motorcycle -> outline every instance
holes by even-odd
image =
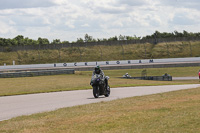
[[[101,95],[104,95],[105,97],[109,97],[110,93],[110,86],[108,84],[109,77],[107,76],[106,75],[105,80],[101,80],[100,76],[101,75],[97,74],[92,77],[90,85],[93,87],[93,94],[95,98],[97,98]]]

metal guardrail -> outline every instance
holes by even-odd
[[[0,73],[0,78],[9,78],[24,77],[31,77],[38,76],[53,75],[68,74],[73,74],[76,72],[72,69],[67,69],[63,70],[47,70],[31,71],[16,72],[6,73]]]
[[[130,79],[134,79],[147,80],[151,80],[164,81],[172,81],[172,76],[146,76],[142,77],[122,77],[125,78]]]

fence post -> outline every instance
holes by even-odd
[[[166,41],[167,51],[168,59],[169,57],[169,46]]]
[[[38,58],[40,64],[40,53],[38,49]]]
[[[1,52],[5,52],[3,50],[3,46],[0,46],[1,50]]]
[[[101,54],[101,60],[102,62],[102,58],[103,54],[102,56],[102,50],[100,44],[99,46]]]
[[[124,49],[122,44],[121,44],[123,55],[123,61],[124,59]]]
[[[27,50],[26,49],[24,44],[23,47],[23,51]]]
[[[190,55],[192,58],[192,46],[189,40],[190,50]]]
[[[78,49],[80,53],[80,61],[82,61],[81,51],[79,47],[78,48]]]
[[[60,50],[58,47],[59,60],[60,63],[61,61]]]
[[[146,46],[144,42],[145,54],[145,60],[146,58]]]
[[[21,60],[20,62],[21,58],[17,50],[16,52],[18,57],[18,63],[20,66],[21,62]]]

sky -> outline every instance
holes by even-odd
[[[46,38],[50,40],[59,39],[62,41],[75,41],[79,38],[84,38],[86,33],[94,38],[99,38],[99,39],[122,35],[129,36],[134,36],[141,37],[152,34],[156,31],[163,32],[172,32],[176,31],[183,32],[183,30],[190,32],[200,32],[200,0],[0,0],[0,38],[13,38],[18,35],[22,35],[31,39]]]

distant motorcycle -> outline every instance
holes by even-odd
[[[101,81],[100,75],[96,74],[91,80],[91,83],[90,84],[93,88],[93,94],[95,98],[97,98],[101,95],[104,95],[105,97],[109,97],[110,93],[110,86],[108,84],[109,77],[107,76],[106,75],[104,82],[102,79]]]
[[[127,72],[124,76],[123,74],[123,78],[131,78],[131,77]]]

